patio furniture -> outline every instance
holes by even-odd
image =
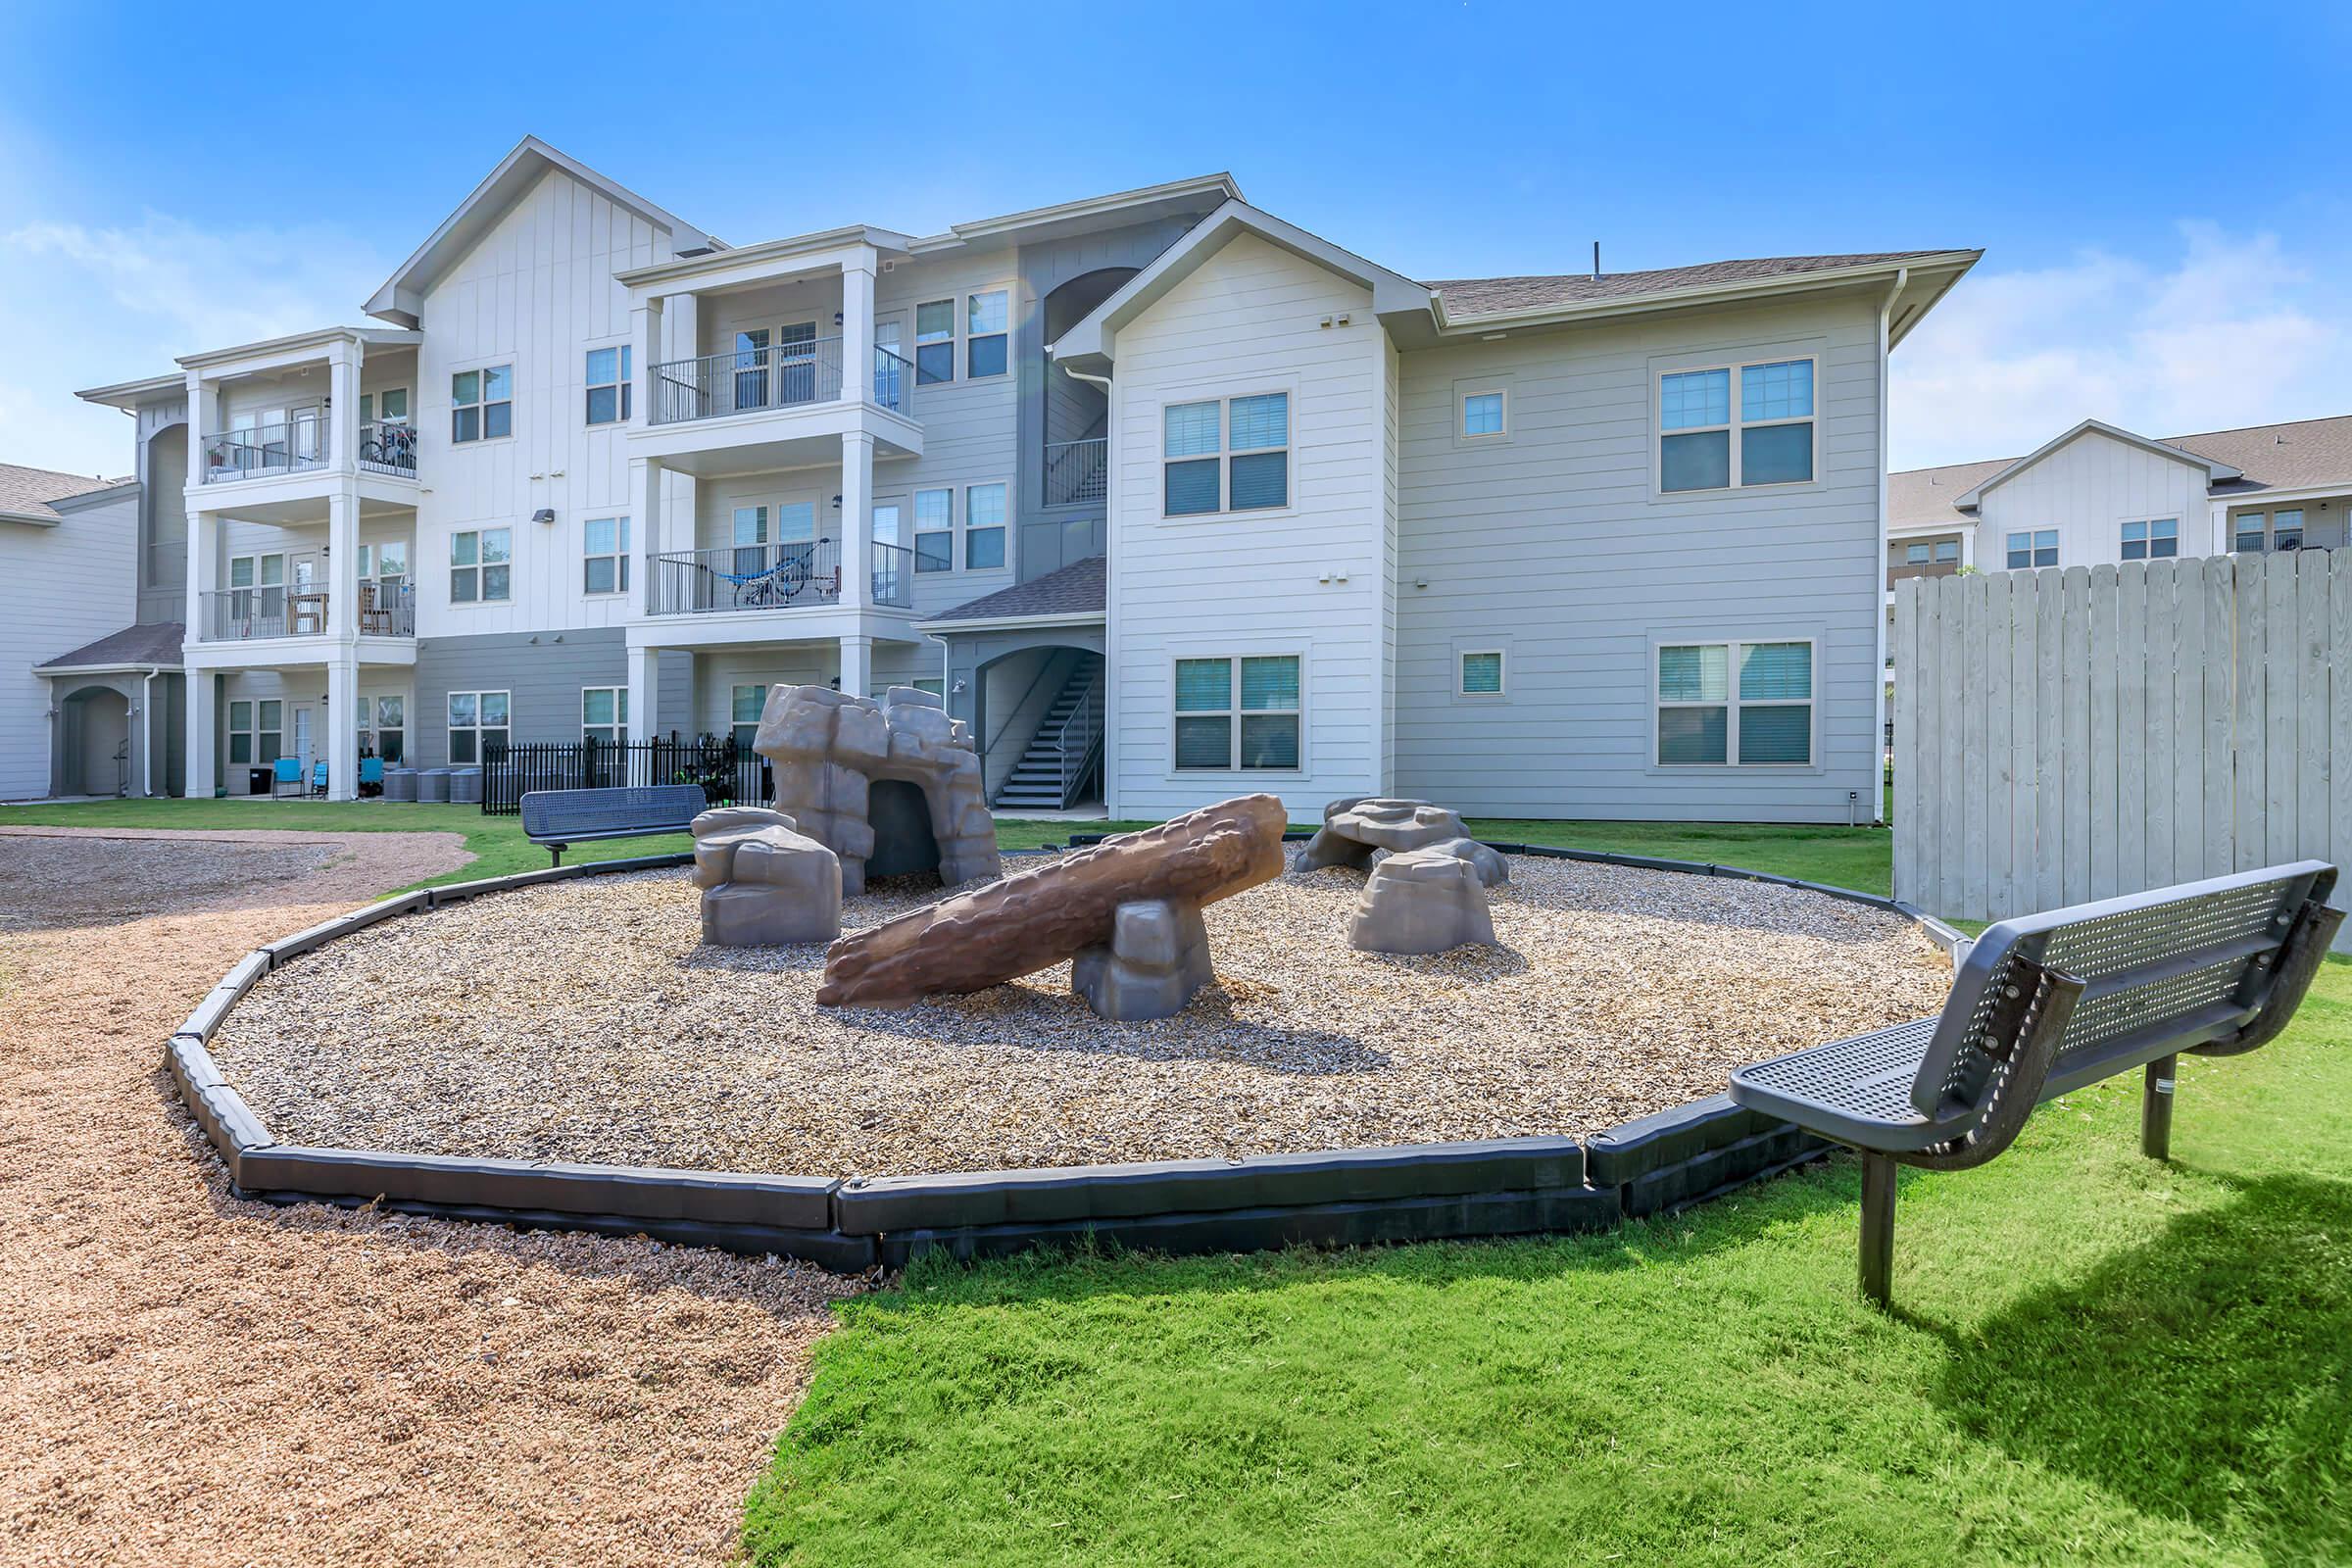
[[[688,784],[589,789],[529,791],[520,796],[520,809],[526,838],[551,849],[551,864],[560,865],[562,853],[569,844],[607,839],[651,836],[689,831],[694,818],[710,807],[702,786]]]
[[[386,773],[383,759],[370,757],[360,760],[358,771],[359,792],[364,798],[383,795]]]
[[[1941,1013],[1740,1068],[1730,1078],[1732,1100],[1860,1151],[1864,1159],[1859,1281],[1864,1294],[1882,1306],[1889,1304],[1896,1164],[1950,1171],[1984,1164],[2007,1150],[2037,1103],[2135,1068],[2144,1068],[2142,1150],[2150,1158],[2168,1158],[2178,1054],[2234,1055],[2256,1049],[2279,1034],[2299,1004],[2344,915],[2325,906],[2338,873],[2326,862],[2304,860],[1999,922],[1970,946]]]
[[[304,790],[302,764],[298,758],[282,757],[274,760],[271,790],[273,800],[285,798],[290,790],[298,798]]]
[[[293,635],[315,635],[325,631],[327,623],[327,594],[320,591],[291,592],[287,597],[289,629]]]
[[[311,795],[322,798],[328,793],[328,763],[323,760],[318,760],[313,765],[311,783]]]

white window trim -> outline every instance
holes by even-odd
[[[451,387],[447,405],[450,416],[448,443],[452,447],[473,448],[516,439],[514,410],[519,386],[514,355],[486,357],[478,363],[454,365],[446,368],[445,372]],[[506,402],[510,410],[508,433],[498,437],[478,433],[474,438],[460,442],[455,435],[455,413],[462,408],[486,409],[493,400],[480,399],[470,405],[456,402],[454,382],[457,376],[470,372],[482,372],[504,368],[510,377],[509,397],[500,401]],[[487,390],[477,384],[477,390]]]
[[[958,484],[915,484],[910,487],[907,499],[908,522],[907,547],[911,553],[916,550],[915,539],[918,534],[944,532],[949,539],[947,567],[927,570],[917,565],[913,568],[917,577],[940,577],[963,570],[961,556],[958,521],[962,509],[959,500],[964,487]],[[917,499],[926,493],[945,493],[949,499],[945,528],[926,528],[918,521]]]
[[[1188,388],[1166,388],[1149,410],[1154,475],[1153,514],[1161,525],[1184,525],[1287,518],[1298,514],[1300,503],[1298,442],[1300,402],[1296,377],[1235,387],[1226,381],[1209,381]],[[1287,444],[1280,448],[1247,448],[1241,455],[1277,451],[1287,453],[1286,505],[1276,508],[1235,510],[1230,507],[1230,461],[1236,454],[1230,446],[1230,404],[1235,400],[1280,392],[1288,396]],[[1213,512],[1172,514],[1165,511],[1165,466],[1171,462],[1203,461],[1209,454],[1184,460],[1166,457],[1164,414],[1169,407],[1211,401],[1220,402],[1218,450],[1220,510]]]
[[[736,698],[745,691],[760,693],[761,710],[764,710],[765,695],[770,688],[767,683],[752,682],[731,682],[729,688],[729,718],[725,732],[731,739],[738,728],[749,724],[756,732],[759,719],[746,720],[735,718]]]
[[[2004,570],[2028,570],[2050,569],[2063,566],[2065,563],[2064,530],[2059,528],[2030,526],[2023,529],[2003,528],[2001,540],[2001,558]],[[2034,535],[2048,533],[2058,536],[2053,547],[2058,559],[2045,565],[2036,565],[2031,560],[2036,549],[2033,542]],[[2009,565],[2009,557],[2014,547],[2012,541],[2018,537],[2025,537],[2028,543],[2029,564],[2023,566]]]
[[[1779,774],[1820,774],[1827,771],[1824,756],[1824,672],[1820,655],[1825,641],[1818,631],[1758,631],[1743,635],[1698,632],[1652,635],[1644,674],[1649,706],[1646,772],[1676,776],[1752,773]],[[1759,700],[1743,704],[1739,695],[1739,649],[1744,645],[1801,643],[1809,648],[1810,675],[1808,762],[1742,762],[1739,760],[1739,713],[1741,706],[1770,707],[1795,706],[1790,701]],[[1658,715],[1665,708],[1710,708],[1720,706],[1727,710],[1725,762],[1669,763],[1661,760]],[[1725,646],[1729,666],[1726,698],[1722,701],[1661,699],[1658,694],[1660,653],[1665,648]]]
[[[1470,702],[1498,702],[1509,696],[1510,662],[1508,649],[1497,645],[1457,647],[1454,654],[1455,667],[1454,695]],[[1494,692],[1470,692],[1464,683],[1465,663],[1471,658],[1493,655],[1497,661],[1498,685]]]
[[[2116,526],[2117,556],[2119,564],[2136,561],[2143,563],[2180,558],[2184,517],[2174,514],[2125,517]],[[2175,524],[2173,555],[2157,556],[2152,552],[2156,537],[2153,531],[2155,523],[2171,521]],[[2135,525],[2143,526],[2149,530],[2143,543],[2149,548],[2139,558],[2127,557],[2123,553],[2126,544],[2125,530]]]
[[[634,422],[633,399],[634,368],[629,362],[633,359],[634,340],[629,337],[606,342],[587,342],[581,348],[583,373],[580,408],[583,428],[600,430],[623,427]],[[588,395],[592,390],[609,385],[615,388],[616,417],[609,420],[593,420],[588,417]],[[589,355],[613,349],[618,379],[612,382],[592,381],[587,378],[587,366]]]
[[[403,737],[403,762],[407,760],[406,740],[413,727],[406,718],[412,706],[406,690],[380,690],[360,694],[357,700],[362,720],[357,729],[365,748],[373,750],[381,760],[380,736],[386,728],[396,729]],[[383,726],[378,722],[379,705],[386,699],[401,703],[402,722],[396,726]]]
[[[580,590],[583,598],[604,600],[627,597],[630,591],[630,562],[629,518],[627,514],[615,514],[608,515],[584,518],[581,524],[581,567]],[[588,528],[594,523],[607,521],[615,524],[615,551],[612,553],[592,552],[588,549]],[[614,561],[614,588],[595,591],[587,586],[589,562],[608,559]]]
[[[584,741],[591,729],[611,729],[614,731],[613,744],[625,743],[628,736],[628,688],[625,684],[616,686],[590,686],[581,688],[580,705],[580,728]],[[601,691],[614,694],[614,722],[608,725],[591,723],[587,715],[588,697]],[[511,729],[512,711],[510,706],[510,733]]]
[[[452,690],[445,693],[442,708],[445,746],[444,757],[448,766],[481,766],[484,761],[482,735],[489,730],[504,731],[512,742],[514,713],[511,688],[482,690]],[[487,727],[479,722],[482,699],[496,695],[507,699],[507,724]],[[450,719],[450,703],[460,696],[474,697],[476,722],[469,726],[455,725]],[[467,762],[458,762],[455,759],[454,735],[461,732],[475,734],[474,759]]]
[[[963,382],[996,382],[1011,377],[1016,369],[1013,341],[1019,296],[1016,284],[1007,280],[983,283],[960,290],[956,298],[957,380]],[[1003,336],[1005,341],[1005,370],[985,375],[971,375],[968,369],[969,345],[974,340],[969,330],[970,302],[975,297],[999,292],[1005,295],[1005,326],[1003,334],[987,333],[979,336]]]
[[[910,388],[951,386],[964,380],[962,361],[966,303],[961,291],[952,291],[944,302],[950,306],[950,332],[945,339],[926,344],[921,340],[919,324],[921,306],[943,303],[938,297],[916,298],[906,304],[907,327],[906,341]],[[919,374],[919,354],[923,347],[939,347],[942,341],[949,348],[951,360],[949,376],[934,380],[922,380]]]
[[[956,516],[956,571],[985,574],[1011,570],[1014,563],[1014,543],[1012,538],[1017,493],[1014,480],[1002,476],[985,476],[960,483],[955,487],[958,493],[953,507]],[[1004,493],[1004,522],[979,525],[984,529],[995,529],[1004,534],[1004,561],[999,567],[971,567],[966,564],[969,535],[973,529],[970,514],[970,490],[1001,484]]]
[[[481,570],[479,534],[504,529],[509,535],[507,562],[492,564],[504,564],[509,568],[508,593],[504,598],[490,599],[483,595],[478,574],[476,598],[459,601],[454,594],[454,579],[446,576],[443,581],[448,608],[466,612],[485,606],[512,606],[514,602],[514,572],[517,565],[515,531],[512,524],[482,523],[468,527],[452,529],[448,535],[449,547],[446,555],[454,557],[454,539],[465,534],[477,535],[476,562],[472,568],[461,566],[451,559],[445,560],[444,570],[449,573],[465,569]]]
[[[1819,343],[1799,347],[1748,348],[1713,357],[1650,361],[1647,417],[1650,429],[1650,482],[1653,502],[1669,503],[1726,495],[1801,493],[1822,486],[1826,420],[1823,368],[1826,352]],[[1812,426],[1811,478],[1799,481],[1742,482],[1740,432],[1750,428],[1766,428],[1809,422]],[[1804,416],[1743,420],[1742,371],[1747,368],[1804,361],[1811,364],[1812,413]],[[1667,437],[1708,433],[1719,430],[1728,431],[1728,485],[1708,488],[1668,490],[1663,484],[1664,441]],[[1663,423],[1663,380],[1670,375],[1722,370],[1728,374],[1728,424],[1695,426],[1667,430]]]
[[[1163,780],[1172,783],[1209,779],[1232,780],[1304,778],[1313,772],[1307,718],[1312,703],[1309,648],[1305,645],[1247,648],[1231,652],[1229,643],[1203,647],[1174,646],[1166,652],[1166,665],[1169,718],[1164,733],[1166,749]],[[1224,769],[1176,767],[1176,720],[1180,717],[1229,716],[1234,720],[1229,739],[1229,760],[1238,760],[1242,718],[1239,663],[1245,659],[1277,658],[1297,659],[1298,668],[1298,764],[1295,769],[1241,768],[1236,760]],[[1212,713],[1200,710],[1178,714],[1175,700],[1177,663],[1195,660],[1226,660],[1231,667],[1231,697],[1235,707]],[[1251,712],[1285,712],[1289,710],[1256,710]]]

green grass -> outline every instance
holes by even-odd
[[[2173,1165],[2136,1153],[2137,1081],[2108,1084],[2043,1109],[2009,1155],[1977,1173],[1903,1176],[1893,1315],[1864,1307],[1853,1289],[1858,1167],[1840,1159],[1679,1216],[1582,1239],[1185,1260],[1106,1255],[912,1268],[898,1289],[849,1302],[747,1511],[746,1545],[760,1563],[1458,1564],[2341,1564],[2352,1560],[2352,965],[2330,962],[2291,1033],[2242,1061],[2184,1060]],[[1544,841],[1742,863],[1877,890],[1886,886],[1885,834],[1544,823]],[[1482,833],[1533,840],[1532,825],[1480,823]]]

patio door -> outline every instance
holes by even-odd
[[[303,782],[308,785],[317,757],[314,740],[314,705],[307,703],[289,704],[288,714],[289,725],[285,755],[300,759]]]
[[[904,316],[878,317],[875,323],[875,350],[872,368],[872,400],[879,407],[897,412],[905,409],[905,376],[906,363],[903,358]]]
[[[872,511],[872,596],[875,603],[883,605],[900,604],[910,564],[904,544],[905,501],[901,498],[893,497],[875,501]]]
[[[782,323],[776,330],[776,347],[779,405],[787,406],[813,403],[818,398],[817,330],[815,321]]]

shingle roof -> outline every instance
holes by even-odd
[[[2352,489],[2352,415],[2161,438],[2162,443],[2240,470],[2242,477],[2212,486],[2209,494],[2220,499],[2274,490],[2302,490],[2339,483]],[[1972,527],[1977,518],[1953,510],[1953,501],[2017,461],[2009,458],[1889,473],[1888,478],[1888,516],[1890,527],[1936,524]]]
[[[111,479],[0,464],[0,514],[59,520],[60,516],[47,503],[130,482],[125,478]]]
[[[1103,613],[1105,607],[1105,559],[1100,556],[1083,560],[1026,582],[979,598],[928,618],[934,621],[955,622],[974,620]]]
[[[163,665],[176,667],[181,664],[184,624],[177,622],[133,625],[41,663],[35,668],[127,665]]]
[[[1424,281],[1426,286],[1439,291],[1449,318],[1457,319],[1634,297],[1698,287],[1761,280],[1801,273],[1894,263],[1947,253],[1937,250],[1729,260],[1687,267],[1595,275],[1589,273]]]

